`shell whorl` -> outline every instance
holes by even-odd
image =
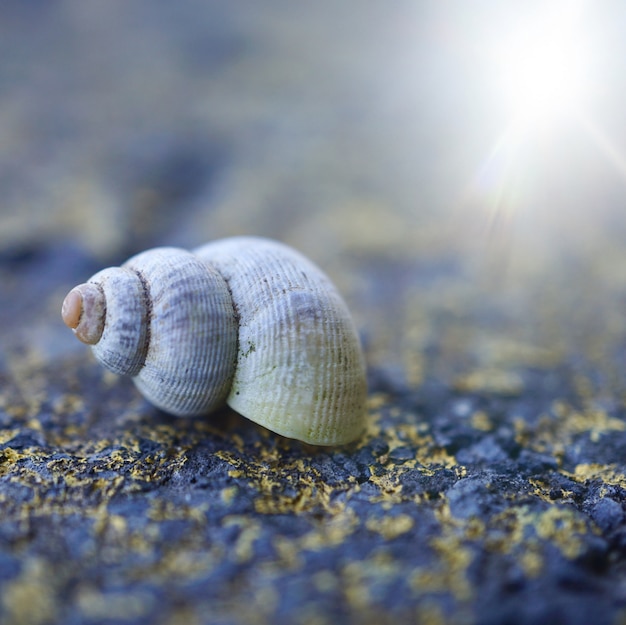
[[[176,248],[156,248],[142,253],[128,260],[123,267],[137,272],[147,289],[150,306],[147,333],[149,337],[145,361],[134,381],[145,397],[164,410],[180,416],[207,413],[223,403],[230,389],[235,366],[237,339],[237,325],[230,295],[225,282],[218,272],[207,266],[189,252]]]
[[[137,375],[144,363],[148,346],[147,325],[149,296],[143,283],[137,273],[123,267],[112,267],[100,271],[91,278],[88,284],[101,290],[104,296],[106,313],[101,337],[92,347],[97,360],[114,373],[133,376]]]
[[[366,386],[365,366],[357,333],[346,305],[328,277],[306,258],[286,245],[255,237],[236,237],[210,243],[193,251],[197,256],[218,270],[227,282],[239,320],[239,344],[236,370],[227,403],[236,411],[277,433],[319,445],[341,444],[355,439],[363,429],[365,412]]]
[[[106,299],[102,290],[98,285],[86,283],[77,286],[70,291],[63,301],[62,310],[62,318],[65,324],[74,331],[75,336],[84,343],[94,345],[99,341],[103,333],[106,308]]]

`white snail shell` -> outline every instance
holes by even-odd
[[[191,252],[176,248],[157,248],[138,254],[119,267],[105,269],[69,292],[63,304],[62,318],[81,341],[92,345],[96,358],[111,371],[132,376],[137,387],[148,400],[165,411],[179,416],[205,415],[226,402],[237,412],[277,433],[316,445],[332,445],[350,442],[359,436],[364,428],[366,389],[365,367],[358,336],[345,303],[326,275],[309,260],[284,244],[256,237],[236,237],[209,243]]]

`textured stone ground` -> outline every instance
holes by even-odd
[[[295,624],[415,622],[431,625],[589,623],[604,625],[626,622],[626,213],[619,165],[621,100],[614,80],[600,108],[613,153],[573,126],[527,145],[514,163],[515,176],[475,183],[504,120],[490,109],[484,75],[470,73],[483,57],[467,36],[464,9],[435,9],[410,1],[364,8],[323,2],[304,8],[285,2],[212,6],[202,2],[68,2],[6,2],[0,10],[0,451],[0,622],[7,625],[86,624]],[[276,237],[302,250],[333,277],[352,309],[365,346],[370,384],[368,428],[362,439],[344,448],[314,448],[276,436],[227,410],[207,419],[178,419],[159,412],[140,399],[130,382],[105,373],[59,321],[64,292],[96,271],[155,244],[195,246],[206,240],[241,233]],[[604,39],[620,38],[606,19]]]

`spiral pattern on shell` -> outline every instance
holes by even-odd
[[[105,269],[69,293],[63,305],[63,319],[85,343],[91,344],[97,360],[113,372],[132,376],[137,387],[150,402],[170,413],[182,416],[207,414],[226,402],[237,412],[279,434],[319,445],[343,444],[359,437],[364,425],[366,391],[365,367],[358,336],[345,303],[327,276],[305,257],[282,243],[254,237],[236,237],[210,243],[190,252],[176,248],[157,248],[138,254],[119,267]]]

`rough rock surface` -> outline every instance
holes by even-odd
[[[605,625],[626,622],[626,217],[623,182],[614,167],[624,136],[610,131],[611,158],[576,126],[524,146],[514,179],[497,176],[493,188],[471,184],[504,120],[488,113],[489,91],[471,68],[483,58],[470,44],[465,10],[402,2],[382,6],[290,3],[121,2],[91,3],[66,0],[54,3],[5,1],[0,9],[0,348],[0,622],[4,625],[84,624],[219,625],[418,622],[430,625],[535,625],[564,623]],[[316,448],[281,438],[226,410],[207,419],[180,419],[158,412],[139,397],[130,382],[105,373],[59,321],[64,292],[96,271],[155,244],[193,245],[230,234],[265,234],[300,248],[333,277],[353,311],[365,345],[370,385],[368,430],[360,441],[343,448]],[[623,116],[617,87],[602,111],[608,123]],[[604,40],[621,41],[621,34],[599,20]],[[470,23],[490,24],[493,16],[477,12]]]

